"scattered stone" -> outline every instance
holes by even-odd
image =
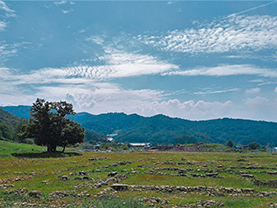
[[[15,186],[12,184],[0,184],[0,189],[3,188],[1,189],[11,188]]]
[[[37,198],[41,198],[42,196],[42,192],[37,190],[34,190],[30,192],[27,194],[31,197]]]
[[[243,193],[251,193],[255,192],[255,189],[251,188],[244,188],[242,189],[241,189]]]
[[[277,171],[268,171],[268,174],[273,175],[277,175]]]
[[[70,196],[74,196],[76,195],[68,191],[55,191],[49,194],[48,195],[49,198],[53,198],[57,199],[58,198],[62,198],[72,195]]]
[[[130,185],[124,184],[115,184],[111,185],[111,187],[112,188],[117,191],[123,191],[128,190],[129,186]]]
[[[218,176],[218,172],[213,172],[211,173],[206,173],[206,176],[210,177],[214,177]]]
[[[87,172],[85,171],[81,171],[80,170],[79,175],[87,175]]]
[[[61,180],[65,181],[70,179],[69,178],[67,175],[63,175],[62,177],[61,175]]]
[[[112,171],[114,172],[109,172],[108,175],[108,177],[115,177],[113,176],[117,175],[117,171]]]
[[[254,175],[248,174],[241,174],[242,177],[249,178],[254,178]]]

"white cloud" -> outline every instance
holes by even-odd
[[[87,31],[84,29],[81,30],[77,32],[79,33],[83,33]]]
[[[196,92],[193,94],[200,95],[215,94],[218,94],[230,92],[237,92],[240,90],[237,88],[232,88],[234,89],[219,90],[214,90],[202,91]]]
[[[23,44],[24,46],[24,43],[20,44],[8,44],[4,41],[3,41],[1,42],[0,43],[0,63],[6,61],[8,58],[16,55],[18,51],[18,47],[19,49]]]
[[[67,3],[67,1],[58,1],[53,3],[56,5],[63,5]]]
[[[7,26],[7,23],[3,21],[0,21],[0,31],[4,31]]]
[[[152,116],[160,113],[173,117],[177,117],[197,120],[202,119],[207,119],[227,116],[233,105],[232,101],[223,102],[225,103],[215,102],[207,102],[201,101],[195,102],[192,100],[181,103],[178,99],[164,101],[160,101],[163,96],[162,92],[151,90],[126,90],[118,88],[114,86],[110,90],[108,85],[107,88],[96,88],[90,93],[69,93],[66,97],[68,101],[73,103],[79,110],[81,109],[91,113],[97,114],[109,112],[124,112],[128,114],[135,113],[146,116]]]
[[[207,102],[201,101],[195,102],[191,100],[182,103],[177,100],[162,101],[167,97],[163,91],[146,89],[134,90],[123,89],[118,85],[105,82],[94,81],[81,76],[80,78],[70,76],[70,71],[58,69],[46,69],[34,72],[27,75],[18,74],[14,71],[6,68],[1,68],[0,81],[1,86],[5,86],[6,89],[10,88],[10,92],[0,91],[1,96],[5,99],[0,99],[0,105],[15,104],[31,104],[38,96],[50,100],[66,100],[73,103],[76,111],[85,111],[96,114],[110,112],[114,112],[137,113],[142,115],[149,116],[161,113],[171,116],[192,119],[205,119],[217,117],[228,114],[229,109],[232,105],[231,100],[224,103],[216,102]]]
[[[90,41],[99,45],[103,45],[101,44],[104,43],[104,38],[100,36],[92,36],[88,38],[87,37],[86,41]]]
[[[117,52],[115,53],[107,54],[102,58],[106,63],[105,65],[95,66],[83,66],[63,68],[58,69],[52,68],[36,71],[32,74],[28,75],[27,79],[36,81],[44,78],[71,77],[75,76],[80,77],[84,77],[89,79],[98,80],[103,80],[115,78],[128,77],[156,74],[163,72],[169,71],[173,69],[178,69],[178,66],[161,61],[156,58],[152,56],[147,55],[133,54]]]
[[[67,14],[73,11],[74,10],[62,10],[63,15],[64,14]]]
[[[0,0],[0,10],[4,10],[6,13],[6,17],[16,17],[15,12],[15,11],[9,8],[6,4],[6,3]]]
[[[104,82],[95,81],[82,77],[75,77],[69,76],[68,71],[57,69],[53,71],[46,69],[26,75],[19,74],[15,71],[4,68],[0,68],[0,83],[1,87],[0,92],[0,106],[7,105],[16,105],[20,104],[31,105],[37,97],[44,98],[48,100],[66,100],[74,104],[74,109],[79,112],[85,111],[96,114],[111,112],[124,112],[128,114],[135,113],[146,116],[152,116],[158,114],[164,114],[173,117],[178,117],[187,119],[198,120],[209,119],[223,117],[233,117],[254,119],[261,120],[277,120],[273,117],[277,112],[277,101],[272,101],[267,98],[259,97],[245,100],[242,104],[234,103],[230,100],[223,102],[213,101],[215,102],[207,102],[203,100],[198,101],[190,100],[181,103],[178,99],[168,100],[165,92],[157,90],[143,89],[139,90],[123,89],[120,85]],[[223,93],[225,90],[221,90],[216,93]],[[231,89],[228,91],[234,91],[237,89]]]
[[[260,92],[262,90],[259,88],[250,88],[252,89],[247,89],[245,92],[248,94],[256,94]]]
[[[156,48],[166,51],[172,51],[177,52],[198,54],[199,53],[220,53],[234,51],[241,51],[242,49],[250,51],[254,50],[255,51],[265,49],[274,49],[277,45],[277,17],[267,16],[269,15],[257,16],[259,15],[253,16],[231,15],[226,18],[212,22],[211,24],[203,25],[196,29],[192,28],[188,29],[170,31],[164,36],[143,36],[141,41]]]
[[[244,104],[245,105],[240,108],[241,112],[239,112],[241,115],[241,117],[255,119],[259,120],[276,121],[277,105],[277,101],[275,100],[271,100],[268,98],[258,96],[254,98],[249,98],[245,100]]]
[[[215,118],[227,116],[233,105],[232,101],[227,101],[223,103],[217,102],[218,101],[212,102],[206,102],[201,100],[197,102],[196,102],[192,100],[184,102],[183,103],[176,99],[173,100],[172,100],[161,102],[153,102],[151,107],[153,112],[160,113],[173,117],[186,118],[186,119],[199,120]]]
[[[145,75],[160,74],[158,73],[169,71],[173,69],[178,69],[178,66],[164,62],[159,60],[155,57],[147,55],[133,54],[118,52],[112,52],[102,57],[102,61],[107,63],[103,65],[95,66],[82,66],[59,68],[48,68],[37,70],[32,71],[26,74],[12,74],[5,78],[17,85],[22,84],[48,84],[75,83],[73,84],[82,83],[87,83],[91,81],[103,81],[115,78],[130,77]],[[12,55],[17,51],[8,51],[4,46],[1,50],[1,46],[0,51],[2,50],[8,57]],[[0,74],[1,79],[5,74]],[[7,68],[6,71],[10,71]]]
[[[1,1],[0,2],[0,9],[10,13],[13,13],[15,11],[13,10],[12,10],[7,6],[5,2]]]
[[[243,75],[254,75],[266,77],[271,77],[276,78],[277,76],[277,71],[271,70],[272,69],[267,69],[259,68],[253,65],[245,64],[241,64],[243,65],[222,65],[215,67],[204,67],[196,69],[189,70],[183,71],[178,71],[166,72],[161,75],[172,75],[193,76],[224,76]]]
[[[277,93],[277,86],[275,89],[275,93]]]

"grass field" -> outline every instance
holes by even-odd
[[[276,193],[277,183],[277,156],[269,153],[254,152],[244,153],[227,153],[167,152],[143,152],[115,153],[93,152],[67,152],[63,154],[50,154],[40,153],[46,149],[35,146],[4,142],[0,141],[0,207],[135,207],[249,207],[277,207],[277,197]]]

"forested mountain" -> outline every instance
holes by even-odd
[[[12,114],[17,116],[18,117],[24,118],[27,119],[30,117],[30,112],[31,106],[26,106],[21,105],[17,106],[10,106],[0,107],[1,108],[6,111]]]
[[[277,123],[271,122],[257,121],[238,119],[231,119],[227,118],[202,121],[192,121],[176,118],[172,118],[162,115],[158,115],[151,117],[143,117],[135,114],[129,115],[122,113],[112,113],[97,115],[93,115],[86,113],[79,113],[73,117],[75,121],[81,123],[83,127],[105,135],[108,134],[116,133],[115,139],[124,142],[124,141],[133,142],[148,142],[172,144],[176,141],[183,141],[179,138],[183,138],[184,143],[188,139],[194,138],[196,142],[220,143],[225,144],[227,140],[231,140],[236,144],[241,144],[245,145],[251,142],[257,142],[263,145],[277,145]]]
[[[151,117],[145,117],[137,115],[138,114],[127,115],[123,113],[111,113],[98,115],[94,115],[87,113],[78,113],[72,118],[76,122],[81,123],[86,130],[86,140],[88,141],[92,140],[99,141],[103,140],[104,135],[113,134],[118,134],[114,138],[119,141],[124,142],[150,142],[162,144],[173,144],[181,141],[185,142],[192,141],[196,142],[219,143],[225,144],[227,140],[231,140],[236,144],[246,145],[251,142],[257,142],[263,145],[272,145],[277,146],[277,123],[271,122],[246,120],[240,119],[232,119],[228,118],[200,121],[192,121],[176,118],[172,118],[162,115],[158,115]],[[17,112],[15,107],[9,109],[5,107],[8,110],[12,109],[15,115],[19,116],[22,112],[22,109],[25,109],[29,106],[19,107]],[[30,114],[26,111],[25,115]]]
[[[8,112],[7,112],[0,108],[0,139],[8,140],[12,140],[16,138],[16,128],[19,123],[20,123],[21,119],[18,117]]]

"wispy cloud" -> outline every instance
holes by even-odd
[[[5,42],[0,42],[0,61],[1,59],[0,63],[6,61],[8,58],[16,55],[19,47],[20,47],[20,44],[8,44],[4,41]]]
[[[16,56],[19,50],[25,47],[31,43],[26,42],[10,44],[6,43],[6,41],[1,41],[0,44],[0,64],[1,64],[9,59],[9,57],[11,57]]]
[[[240,12],[229,15],[228,17],[233,16],[240,15],[246,13],[250,11],[256,10],[256,9],[260,8],[273,4],[277,3],[277,1],[271,1],[273,2],[266,3],[252,8],[244,10]]]
[[[209,119],[221,117],[232,117],[273,120],[277,112],[276,101],[272,101],[266,98],[261,97],[257,97],[253,99],[247,99],[240,105],[229,100],[222,102],[215,101],[209,102],[202,100],[197,101],[191,100],[181,102],[177,99],[166,100],[167,96],[165,92],[158,90],[142,89],[138,90],[124,89],[120,85],[103,81],[97,81],[89,79],[85,77],[81,77],[69,76],[68,70],[52,69],[45,69],[27,74],[23,74],[7,68],[0,68],[0,98],[0,105],[11,105],[26,104],[30,105],[38,96],[50,100],[66,100],[73,103],[76,111],[85,111],[96,114],[111,112],[124,112],[129,114],[134,113],[146,116],[150,116],[161,113],[169,116],[197,120]],[[220,93],[236,91],[237,89],[218,90],[216,93]],[[270,113],[264,112],[269,110]],[[252,91],[259,91],[255,89]]]
[[[15,11],[9,8],[6,4],[6,3],[0,0],[0,10],[4,10],[6,13],[6,17],[15,17],[16,15],[15,16]]]
[[[160,113],[173,117],[185,118],[195,120],[199,120],[215,118],[221,117],[228,116],[234,104],[230,101],[223,102],[223,103],[215,101],[216,102],[206,102],[202,100],[195,102],[194,100],[184,101],[186,102],[181,102],[177,99],[172,99],[174,100],[170,100],[161,102],[154,102],[149,106],[148,107],[149,114],[148,115]],[[145,112],[147,112],[146,109]]]
[[[230,92],[238,92],[239,90],[239,88],[232,88],[234,89],[219,90],[212,90],[202,91],[196,92],[193,94],[200,95],[215,94],[218,94]]]
[[[74,10],[62,10],[63,15],[64,14],[67,14],[73,11]]]
[[[145,75],[157,74],[168,71],[178,69],[178,65],[170,64],[160,60],[155,57],[147,55],[135,54],[126,53],[122,52],[114,52],[109,53],[102,57],[98,57],[106,64],[95,66],[85,66],[71,67],[59,69],[46,69],[47,72],[51,73],[51,77],[52,76],[60,75],[84,77],[96,80],[103,80],[115,78],[129,77]]]
[[[245,75],[255,75],[265,77],[273,77],[273,78],[277,77],[277,71],[272,69],[260,68],[253,65],[244,64],[242,65],[222,65],[215,67],[205,67],[194,69],[183,71],[178,71],[166,72],[161,75],[173,75],[192,76],[224,76]]]
[[[262,90],[259,88],[250,88],[252,89],[247,89],[245,92],[248,94],[256,94],[260,92]]]
[[[63,5],[67,3],[67,1],[58,1],[53,3],[56,5]]]
[[[7,6],[5,2],[1,1],[0,2],[0,9],[10,13],[13,13],[15,11],[13,10],[12,10]]]
[[[243,50],[254,51],[265,49],[267,48],[272,49],[276,48],[277,44],[277,17],[266,15],[247,16],[239,15],[231,15],[224,19],[215,21],[209,24],[201,25],[196,29],[192,28],[181,30],[168,31],[166,35],[156,36],[139,36],[138,39],[148,45],[164,51],[172,51],[176,52],[197,54],[202,53],[220,53]]]
[[[3,21],[0,21],[0,31],[4,31],[7,26],[7,23]]]
[[[104,37],[98,36],[92,36],[88,38],[86,38],[86,41],[90,41],[96,44],[101,45],[103,42],[104,44]]]

